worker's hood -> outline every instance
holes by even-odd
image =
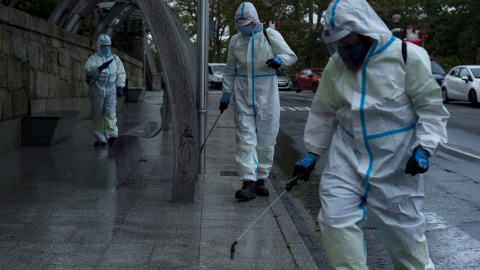
[[[257,11],[252,3],[248,2],[243,2],[239,7],[236,12],[235,15],[235,21],[237,28],[237,32],[240,33],[239,27],[241,27],[247,24],[251,21],[255,23],[255,27],[253,29],[254,32],[257,32],[263,28],[263,24],[260,22]],[[249,21],[243,21],[239,20],[239,18],[244,18],[248,19]]]
[[[324,16],[325,26],[322,37],[331,55],[337,52],[336,41],[346,36],[352,32],[370,37],[378,41],[380,47],[390,41],[392,37],[392,33],[389,29],[368,3],[364,0],[333,0],[326,11]]]
[[[111,39],[108,35],[104,34],[101,34],[97,39],[96,47],[98,55],[104,56],[103,52],[102,54],[101,46],[103,45],[107,45],[111,47]],[[111,55],[111,52],[110,53]]]
[[[323,36],[327,38],[331,36],[327,34],[332,30],[338,34],[343,30],[343,34],[338,35],[338,38],[331,39],[327,42],[333,42],[345,36],[351,32],[371,37],[374,39],[379,40],[383,36],[389,39],[391,38],[392,34],[389,29],[372,8],[365,0],[333,0],[330,4],[325,13],[325,27],[324,31],[326,31]]]

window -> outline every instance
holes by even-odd
[[[276,74],[278,76],[287,76],[287,75],[283,70],[279,69],[277,69]]]
[[[438,63],[434,62],[431,62],[432,74],[443,74],[441,75],[445,74],[445,72]]]
[[[471,71],[474,77],[476,78],[480,78],[480,68],[472,68]]]
[[[314,69],[313,74],[317,76],[321,76],[323,73],[323,71],[321,70],[315,70]]]
[[[223,73],[225,68],[225,65],[214,65],[215,66],[212,66],[214,74],[215,73]]]
[[[456,68],[452,70],[450,74],[452,76],[458,77],[459,73],[459,68]]]
[[[462,78],[460,77],[466,76],[470,78],[471,77],[470,74],[466,68],[462,68],[460,71],[459,77]]]

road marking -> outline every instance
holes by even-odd
[[[280,107],[280,110],[283,111],[310,111],[310,108],[308,107]]]
[[[480,159],[480,156],[475,155],[461,150],[450,147],[450,146],[445,145],[442,147],[451,151],[465,155],[476,159]]]
[[[280,98],[285,98],[285,99],[287,98],[291,100],[291,99],[302,100],[306,100],[311,102],[313,100],[313,96],[312,98],[304,97],[295,96],[289,95],[280,95]]]

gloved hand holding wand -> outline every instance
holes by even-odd
[[[219,108],[221,112],[221,113],[228,108],[229,101],[230,97],[230,93],[226,92],[224,92],[220,101],[220,105]]]
[[[292,176],[293,177],[299,175],[299,180],[303,180],[306,182],[308,181],[310,174],[314,169],[316,160],[320,157],[319,156],[315,154],[309,152],[306,157],[295,164],[294,170]]]
[[[111,62],[112,62],[114,58],[112,58],[112,59],[104,63],[98,67],[97,68],[99,72],[101,72],[108,67]]]

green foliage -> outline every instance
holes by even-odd
[[[291,48],[297,55],[299,59],[296,64],[285,71],[289,74],[293,75],[306,66],[324,67],[328,59],[328,54],[323,43],[319,40],[322,30],[315,22],[307,22],[305,19],[306,14],[305,9],[314,14],[321,14],[328,4],[328,1],[317,1],[309,0],[310,2],[304,1],[290,0],[268,1],[262,0],[260,1],[252,1],[258,12],[261,21],[265,23],[263,27],[268,27],[268,21],[279,22],[280,24],[279,30],[282,35]],[[214,40],[210,40],[210,45],[209,62],[226,62],[227,50],[229,40],[236,33],[236,29],[234,19],[234,15],[242,1],[237,2],[229,0],[211,0],[209,17],[215,24]],[[173,7],[175,14],[185,13],[185,8]],[[190,14],[190,22],[195,25],[194,15]],[[189,0],[183,0],[174,2],[177,5],[182,2],[189,2]],[[195,36],[196,32],[190,32],[191,37]]]
[[[18,0],[18,1],[15,7],[18,9],[37,17],[47,20],[49,16],[59,1],[60,0]]]
[[[405,28],[409,25],[413,26],[415,31],[421,29],[427,33],[428,37],[424,47],[433,59],[437,60],[445,69],[461,64],[478,64],[480,60],[480,15],[480,0],[367,0],[389,29],[398,28]],[[275,1],[259,0],[251,0],[258,12],[260,19],[267,28],[269,19],[280,23],[279,31],[299,59],[294,65],[286,70],[289,75],[293,75],[305,67],[325,67],[329,57],[327,49],[320,39],[324,27],[321,23],[322,13],[328,6],[332,0],[279,0]],[[236,33],[234,14],[242,1],[220,0],[209,0],[210,12],[209,17],[214,23],[214,38],[209,41],[209,62],[226,62],[226,56],[229,39]],[[195,43],[197,31],[197,1],[189,0],[165,0],[171,7],[182,27],[187,29],[187,34]],[[46,20],[60,0],[18,0],[16,8]],[[398,14],[402,17],[400,23],[394,23],[392,19],[393,14]],[[403,38],[404,34],[396,34],[398,38]]]
[[[437,58],[440,63],[449,68],[462,64],[479,64],[479,51],[480,43],[479,39],[480,31],[480,17],[477,15],[480,10],[480,1],[441,0],[422,0],[426,16],[430,20],[426,20],[425,26],[429,31],[429,40],[425,47],[429,53]]]

